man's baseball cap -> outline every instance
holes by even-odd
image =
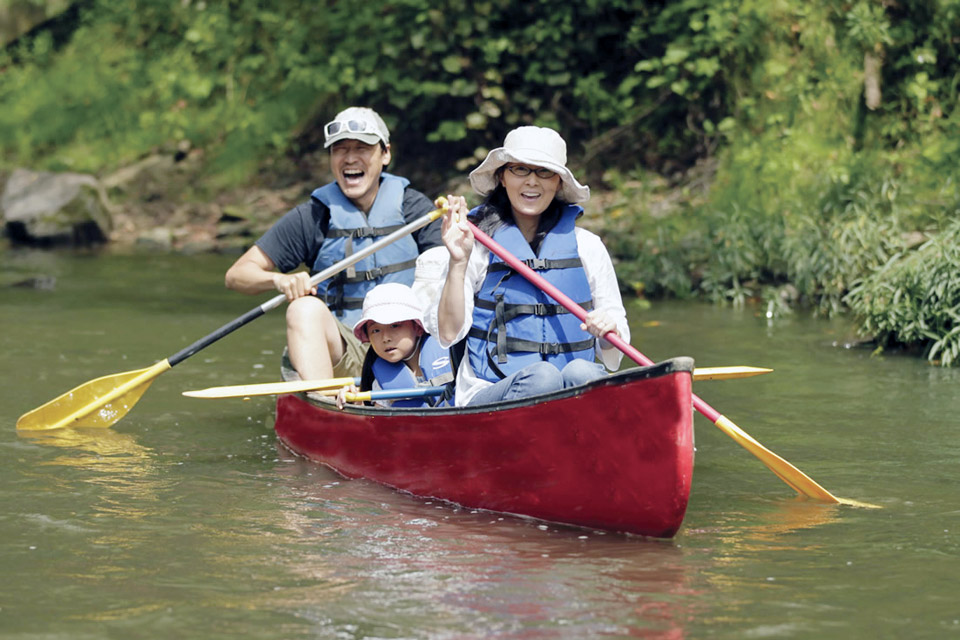
[[[371,145],[380,143],[389,144],[389,132],[383,120],[374,110],[364,107],[350,107],[337,114],[334,120],[326,124],[324,128],[325,140],[324,148],[328,148],[337,141],[345,139],[355,139]]]

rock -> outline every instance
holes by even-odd
[[[3,217],[5,232],[13,244],[44,247],[63,245],[86,246],[105,243],[111,227],[111,208],[104,189],[95,177],[86,174],[38,172],[17,168],[9,177],[0,201],[0,211]]]
[[[139,234],[136,240],[137,245],[148,249],[168,251],[173,247],[173,234],[170,229],[163,227],[156,227],[156,228],[145,230]]]
[[[48,291],[54,290],[56,286],[56,277],[48,274],[31,275],[11,273],[0,274],[0,287],[9,287],[24,288]]]

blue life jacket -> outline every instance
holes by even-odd
[[[380,388],[385,390],[414,388],[420,386],[442,386],[454,380],[449,353],[447,349],[441,347],[436,339],[425,333],[421,342],[419,360],[419,365],[425,381],[420,383],[414,375],[412,370],[402,362],[392,363],[378,357],[374,361],[372,365],[374,376]],[[430,398],[418,398],[400,399],[393,402],[392,406],[396,407],[453,406],[453,395],[451,394]]]
[[[486,276],[476,296],[472,324],[467,337],[467,351],[471,367],[478,377],[494,382],[540,360],[551,362],[559,369],[576,358],[595,361],[595,337],[580,328],[581,321],[491,252]],[[588,311],[593,308],[592,294],[579,256],[575,232],[575,221],[582,211],[581,206],[565,205],[555,226],[544,238],[536,256],[518,228],[513,225],[503,225],[492,237],[507,250]]]
[[[382,172],[378,193],[369,214],[364,214],[344,195],[335,181],[315,190],[311,196],[324,204],[330,211],[329,227],[311,272],[319,272],[373,243],[381,236],[389,235],[405,225],[402,209],[404,192],[409,180]],[[333,277],[318,284],[318,295],[343,323],[350,327],[359,319],[365,294],[378,283],[397,282],[412,286],[416,261],[419,254],[416,242],[411,235],[390,244]]]

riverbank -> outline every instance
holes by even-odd
[[[307,200],[314,189],[331,180],[328,154],[322,150],[295,158],[283,157],[273,159],[242,185],[223,186],[207,165],[204,150],[183,148],[153,153],[132,164],[98,178],[104,187],[113,225],[107,235],[109,248],[122,251],[144,248],[185,253],[217,252],[241,253],[279,218],[293,207]],[[480,202],[465,174],[461,177],[445,181],[434,177],[423,179],[430,187],[416,187],[431,199],[450,193],[464,194],[472,203]],[[603,234],[603,212],[617,199],[617,192],[592,186],[591,199],[586,205],[583,224]],[[400,175],[408,175],[404,168],[394,169]],[[665,208],[662,204],[659,208],[661,216]]]
[[[960,340],[953,311],[960,300],[960,256],[953,239],[960,238],[960,218],[946,219],[921,227],[907,226],[918,201],[906,183],[888,176],[877,189],[875,177],[886,174],[874,169],[841,179],[819,181],[802,192],[801,206],[769,210],[750,202],[729,201],[730,173],[718,177],[717,160],[711,157],[669,178],[648,172],[587,178],[593,193],[580,224],[602,236],[615,263],[622,290],[638,298],[697,298],[740,306],[750,304],[772,319],[800,310],[826,316],[854,312],[864,341],[874,341],[878,351],[909,349],[936,364],[949,365],[960,360]],[[241,185],[226,185],[209,166],[203,149],[184,147],[155,152],[130,165],[100,177],[113,219],[107,246],[115,252],[152,251],[188,254],[213,253],[240,255],[288,209],[308,199],[314,188],[330,179],[328,156],[324,151],[272,158]],[[416,182],[429,197],[458,192],[477,202],[464,176],[445,183],[427,175]],[[397,163],[396,173],[409,176],[405,167]]]

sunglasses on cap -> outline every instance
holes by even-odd
[[[509,172],[518,177],[526,177],[533,173],[538,177],[545,180],[553,178],[557,174],[552,170],[540,167],[536,168],[533,168],[520,165],[510,165],[506,167]]]
[[[325,135],[328,138],[346,130],[353,133],[362,133],[366,132],[378,134],[366,121],[360,120],[354,120],[340,121],[336,120],[326,124],[324,129]]]

